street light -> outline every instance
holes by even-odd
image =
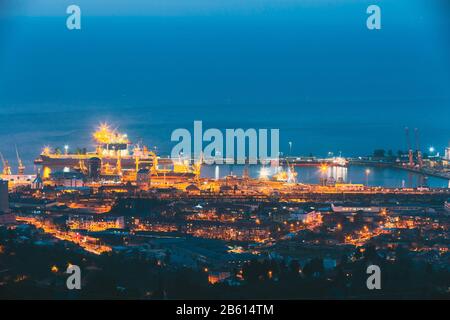
[[[69,146],[67,145],[64,146],[65,152],[66,156],[68,153]]]
[[[267,168],[263,167],[260,169],[259,176],[261,180],[265,180],[268,179],[269,174],[269,170]]]
[[[429,152],[432,153],[436,152],[435,151],[435,148],[432,146],[429,147]]]

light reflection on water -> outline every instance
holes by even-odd
[[[336,181],[341,181],[345,183],[364,184],[368,184],[371,186],[394,187],[415,187],[425,185],[432,187],[445,188],[449,187],[449,180],[433,177],[424,178],[422,175],[394,168],[367,167],[363,166],[350,166],[348,167],[332,167],[328,168],[326,173],[321,173],[318,167],[296,167],[297,177],[297,182],[316,184],[320,182],[321,177],[332,178]],[[219,165],[219,173],[220,179],[231,174],[238,176],[242,176],[246,167],[242,165]],[[202,169],[202,177],[207,177],[214,178],[217,173],[215,165],[205,165]],[[262,166],[258,165],[247,165],[249,176],[254,178],[258,177]],[[277,168],[268,167],[271,176],[276,172]],[[370,169],[370,174],[366,174],[366,169]]]

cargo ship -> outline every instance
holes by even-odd
[[[79,150],[75,153],[69,153],[68,148],[51,150],[49,147],[45,147],[37,159],[35,159],[34,164],[41,167],[42,177],[46,179],[50,178],[51,174],[57,172],[81,172],[92,178],[120,176],[122,180],[136,180],[138,172],[147,170],[152,177],[163,176],[168,179],[180,177],[187,178],[193,178],[200,175],[200,166],[196,164],[191,165],[189,162],[180,160],[174,161],[172,159],[159,157],[145,146],[133,145],[126,134],[118,132],[117,129],[113,129],[107,124],[103,124],[93,133],[92,137],[95,143],[95,151],[90,152]]]

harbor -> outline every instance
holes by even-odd
[[[194,158],[184,156],[174,159],[157,154],[156,147],[152,149],[141,143],[132,143],[127,134],[121,133],[106,124],[101,124],[92,135],[92,139],[95,144],[94,150],[79,148],[73,151],[66,145],[62,147],[43,147],[40,155],[35,159],[33,168],[26,168],[17,147],[15,148],[17,169],[12,168],[8,159],[1,154],[2,166],[0,178],[10,181],[11,187],[31,185],[38,176],[44,185],[56,180],[66,179],[81,180],[76,186],[93,184],[128,183],[155,186],[169,186],[173,184],[198,184],[201,179],[218,180],[233,176],[270,181],[328,186],[341,185],[362,185],[368,187],[403,188],[418,188],[422,187],[441,188],[448,188],[450,173],[449,157],[450,152],[448,147],[444,156],[422,156],[423,152],[410,150],[396,155],[379,155],[360,157],[329,156],[324,158],[297,156],[285,156],[269,159],[264,163],[255,165],[245,164],[228,164],[230,159],[215,158],[213,162],[220,164],[207,164],[202,154]]]

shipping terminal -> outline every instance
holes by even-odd
[[[48,147],[45,147],[39,157],[34,161],[35,165],[40,166],[43,179],[45,180],[51,177],[53,173],[64,172],[62,173],[76,172],[84,174],[93,180],[130,181],[137,181],[142,176],[148,175],[148,178],[152,179],[152,184],[158,181],[165,182],[173,182],[177,180],[188,180],[198,178],[200,175],[201,164],[191,164],[187,161],[179,160],[174,161],[168,158],[160,158],[152,151],[145,146],[135,145],[129,140],[127,134],[119,133],[116,129],[112,129],[108,124],[101,124],[98,129],[92,134],[96,147],[94,152],[87,152],[69,153],[67,146],[64,153],[58,150],[52,150]]]

